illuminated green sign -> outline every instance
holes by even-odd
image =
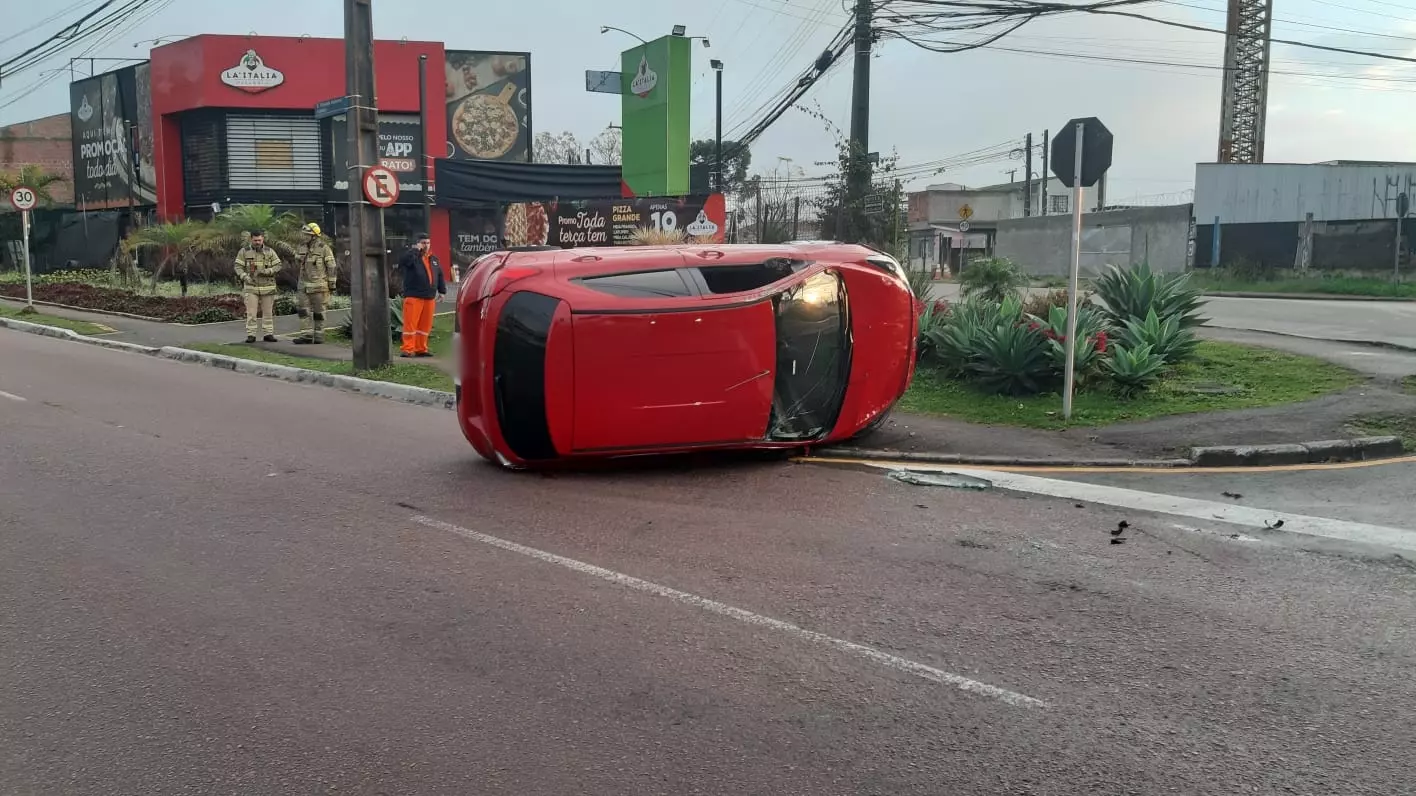
[[[680,36],[666,36],[622,52],[622,178],[636,196],[684,195],[689,193],[691,40]]]

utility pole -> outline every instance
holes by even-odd
[[[1039,215],[1045,216],[1048,212],[1047,203],[1048,193],[1047,195],[1048,182],[1050,178],[1049,161],[1050,148],[1049,143],[1049,131],[1045,129],[1042,138],[1042,164],[1040,182],[1040,202]]]
[[[418,148],[420,152],[426,147],[427,132],[429,128],[428,115],[429,99],[428,101],[427,65],[428,55],[419,54],[419,97],[420,133],[424,140]],[[425,152],[420,164],[421,170],[423,220],[423,232],[431,234],[432,218],[432,199],[430,173],[430,159]]]
[[[870,182],[868,154],[869,148],[870,76],[872,46],[872,21],[874,6],[872,0],[857,0],[855,12],[854,45],[854,71],[850,127],[849,156],[851,167],[847,189],[848,203],[863,203]]]
[[[388,307],[386,252],[382,211],[365,201],[363,194],[363,173],[377,163],[377,103],[375,91],[371,0],[345,0],[346,87],[350,102],[348,118],[349,151],[353,160],[348,177],[349,191],[349,227],[353,331],[353,364],[357,371],[376,369],[389,363],[391,335]]]
[[[1033,153],[1032,134],[1028,133],[1025,137],[1025,187],[1024,218],[1032,215],[1033,186],[1032,177],[1032,157]],[[1044,174],[1047,172],[1044,166]]]
[[[721,60],[714,59],[710,63],[715,73],[715,100],[716,106],[715,119],[715,165],[713,185],[714,190],[719,193],[723,193],[724,173],[722,138],[723,102],[723,71],[724,65]]]

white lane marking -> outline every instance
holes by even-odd
[[[450,533],[497,548],[529,557],[626,587],[665,598],[748,624],[773,630],[799,638],[833,647],[862,657],[889,668],[971,693],[991,698],[1016,707],[1047,707],[1041,700],[887,653],[868,646],[840,639],[729,605],[583,562],[419,515],[411,518],[413,522]]]
[[[4,398],[16,402],[24,402],[28,400],[21,396],[0,390],[0,398]]]
[[[923,464],[880,464],[871,462],[871,466],[881,469],[906,469],[967,475],[989,480],[998,488],[1163,514],[1262,528],[1279,520],[1283,521],[1282,531],[1366,544],[1375,544],[1408,551],[1416,551],[1416,531],[1228,504],[1096,484],[1045,478],[1022,474]]]

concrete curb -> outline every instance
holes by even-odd
[[[1192,447],[1189,459],[1148,459],[1094,458],[1059,459],[898,451],[874,449],[832,448],[818,450],[817,455],[824,457],[836,455],[864,460],[914,462],[934,464],[1006,467],[1090,467],[1169,469],[1180,468],[1255,467],[1371,460],[1400,457],[1405,453],[1400,437],[1388,436],[1276,445]]]
[[[451,409],[455,406],[455,394],[435,390],[262,362],[170,346],[156,348],[80,335],[70,330],[6,318],[0,318],[0,326],[18,331],[182,362],[197,364],[297,383],[313,384],[410,404]]]
[[[1162,469],[1194,466],[1190,459],[1143,459],[1097,458],[1057,459],[980,455],[976,456],[925,452],[906,452],[876,449],[836,448],[816,449],[816,454],[825,457],[836,454],[865,460],[915,462],[935,464],[1030,467],[1117,467]]]
[[[1342,301],[1365,302],[1411,302],[1416,300],[1408,297],[1388,297],[1310,293],[1275,293],[1253,292],[1215,291],[1206,291],[1201,294],[1207,297],[1266,299],[1281,299],[1311,301]]]
[[[1376,341],[1345,338],[1341,339],[1335,339],[1255,328],[1215,325],[1211,323],[1204,323],[1201,328],[1266,335],[1270,335],[1288,338],[1347,345],[1370,347],[1409,353],[1416,353],[1416,347],[1385,341]]]
[[[1404,452],[1402,440],[1394,435],[1340,440],[1330,440],[1291,444],[1251,446],[1212,446],[1191,448],[1191,460],[1196,467],[1263,466],[1371,460],[1401,456]]]

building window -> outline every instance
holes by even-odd
[[[1048,201],[1048,214],[1059,214],[1069,212],[1069,205],[1068,196],[1065,194],[1058,195],[1054,194],[1047,197]]]
[[[228,182],[232,190],[301,191],[320,191],[323,187],[319,124],[313,117],[295,116],[260,116],[230,115],[226,123]]]

